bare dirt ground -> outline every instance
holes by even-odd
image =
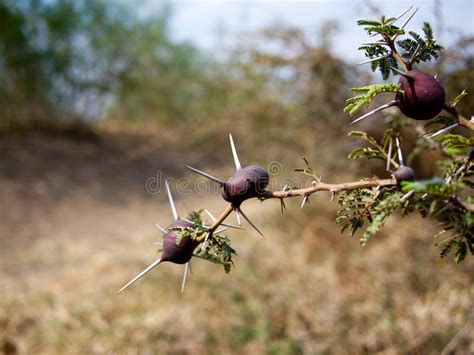
[[[341,236],[334,222],[335,207],[327,195],[316,196],[310,207],[300,211],[298,201],[290,201],[286,215],[280,216],[278,203],[250,201],[243,207],[265,233],[265,239],[250,230],[229,233],[238,254],[234,271],[226,275],[221,267],[198,260],[193,262],[193,271],[184,294],[179,293],[182,267],[165,263],[123,294],[115,295],[115,291],[157,256],[153,242],[161,237],[152,223],[172,220],[164,192],[150,194],[145,191],[146,180],[161,171],[164,177],[189,175],[184,168],[186,164],[209,166],[197,152],[183,153],[177,144],[170,149],[170,138],[133,135],[107,134],[98,140],[66,139],[37,133],[20,136],[1,136],[0,141],[0,344],[3,353],[180,353],[269,353],[273,354],[322,353],[420,353],[440,352],[466,354],[474,352],[473,334],[474,264],[470,257],[460,266],[448,260],[440,260],[432,239],[433,224],[418,218],[390,219],[384,231],[375,237],[366,248],[361,248],[356,238]],[[181,212],[206,207],[218,214],[226,205],[216,196],[175,196]]]

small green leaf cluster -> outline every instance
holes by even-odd
[[[351,115],[353,115],[364,107],[369,105],[373,98],[377,95],[383,92],[400,92],[400,85],[397,83],[387,83],[383,84],[376,84],[355,88],[349,89],[354,93],[362,93],[360,95],[346,99],[347,106],[344,108],[344,112],[347,112]]]
[[[398,69],[400,63],[396,58],[399,50],[395,47],[398,46],[401,51],[401,58],[406,59],[406,67],[410,68],[413,63],[418,63],[430,61],[439,57],[439,52],[445,48],[439,45],[434,37],[431,25],[427,22],[424,23],[422,28],[423,36],[413,31],[408,31],[409,37],[398,40],[395,40],[400,36],[407,35],[403,27],[399,27],[393,24],[401,18],[390,18],[382,17],[380,21],[372,20],[363,20],[357,22],[359,26],[364,26],[364,30],[371,36],[380,35],[381,37],[378,41],[360,46],[358,50],[363,50],[366,57],[375,60],[371,62],[371,70],[374,72],[379,70],[382,76],[383,80],[387,80],[390,74],[397,75],[397,72],[390,68]]]
[[[226,273],[230,272],[232,266],[234,265],[232,260],[232,256],[236,255],[236,251],[231,247],[231,243],[230,239],[226,236],[222,234],[212,234],[209,238],[206,244],[199,249],[194,256],[214,263],[223,265],[224,269]]]
[[[391,164],[398,168],[399,164],[390,156],[389,158],[389,144],[390,140],[396,136],[393,129],[389,127],[385,132],[382,138],[379,142],[373,137],[362,131],[352,131],[347,134],[351,136],[359,137],[369,143],[369,146],[362,147],[354,149],[348,156],[349,159],[357,159],[364,158],[369,159],[390,160]]]
[[[293,169],[293,171],[298,172],[300,172],[312,178],[312,180],[317,182],[321,180],[321,176],[317,174],[314,170],[310,165],[307,159],[303,157],[306,167],[304,168],[297,168]]]
[[[422,36],[410,30],[409,33],[412,38],[407,38],[396,42],[404,51],[402,57],[406,59],[411,63],[417,63],[430,61],[433,59],[438,59],[440,50],[441,52],[444,48],[438,44],[434,38],[432,27],[428,22],[424,22],[422,29],[424,36]]]

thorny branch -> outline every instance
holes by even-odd
[[[394,178],[388,179],[381,179],[374,178],[370,179],[366,179],[358,181],[334,184],[319,182],[314,181],[312,186],[304,188],[280,191],[267,191],[260,195],[258,198],[262,200],[273,199],[278,199],[282,200],[286,198],[297,197],[301,197],[306,198],[312,194],[321,191],[328,191],[332,193],[336,193],[342,191],[352,190],[364,188],[372,188],[394,186],[398,183]],[[218,218],[209,228],[207,232],[211,234],[220,226],[231,213],[234,210],[230,204],[221,214]],[[205,240],[205,234],[195,239],[201,242]]]
[[[380,187],[393,186],[397,184],[396,179],[380,179],[372,178],[374,179],[369,179],[351,182],[336,184],[331,184],[320,182],[314,182],[312,186],[305,188],[283,191],[269,191],[263,194],[260,198],[264,200],[266,199],[277,198],[281,199],[300,196],[301,197],[305,197],[319,191],[327,191],[335,193],[345,190],[351,190],[363,188]]]
[[[454,106],[450,105],[445,105],[444,110],[451,114],[452,115],[458,120],[458,124],[467,128],[472,131],[474,131],[474,120],[469,120],[457,111],[457,110]]]

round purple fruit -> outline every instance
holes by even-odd
[[[392,173],[393,174],[397,182],[397,183],[401,183],[403,181],[414,181],[415,179],[415,174],[412,168],[408,166],[402,166]]]
[[[224,199],[236,206],[239,206],[243,201],[247,199],[261,196],[269,182],[269,175],[264,169],[258,166],[247,166],[249,167],[242,168],[236,171],[234,175],[225,181],[222,186],[221,194]]]
[[[179,230],[175,230],[171,229],[164,235],[163,242],[163,249],[161,257],[161,262],[167,261],[178,264],[184,264],[188,262],[191,258],[195,249],[201,242],[194,240],[188,236],[183,237],[177,245],[176,240],[179,234]],[[178,219],[171,224],[168,229],[171,228],[181,227],[184,228],[192,228],[193,224],[189,222],[184,220]]]
[[[395,98],[396,104],[402,112],[406,116],[416,120],[428,120],[433,118],[441,112],[445,104],[445,91],[443,87],[434,77],[427,73],[419,70],[413,70],[406,73],[400,77],[399,82],[402,92],[397,93]]]

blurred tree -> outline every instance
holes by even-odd
[[[95,118],[102,115],[107,107],[108,114],[135,121],[155,119],[166,120],[188,118],[196,101],[199,97],[199,91],[191,84],[201,76],[200,69],[205,64],[197,50],[189,44],[173,43],[167,30],[171,14],[170,8],[165,5],[154,15],[140,17],[132,6],[124,3],[86,0],[70,1],[50,0],[30,0],[22,1],[0,0],[0,96],[1,124],[30,124],[36,121],[49,122],[60,117]]]
[[[466,37],[459,39],[459,41],[445,51],[441,61],[440,60],[444,74],[444,78],[443,79],[447,92],[453,93],[454,96],[458,94],[463,90],[466,90],[470,96],[474,94],[474,37]],[[461,100],[458,106],[459,111],[464,113],[468,116],[474,115],[474,100],[471,99]],[[450,97],[447,99],[452,99],[455,97]]]

